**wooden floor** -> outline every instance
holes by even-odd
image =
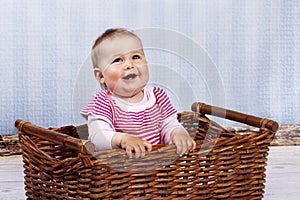
[[[300,199],[300,146],[283,146],[279,147],[273,146],[270,149],[270,153],[268,162],[267,173],[267,179],[265,192],[265,196],[264,200],[293,200]],[[21,156],[11,156],[7,157],[0,157],[0,200],[21,200],[25,199],[23,179],[22,164]]]
[[[23,186],[24,188],[23,179],[23,172],[21,156],[10,156],[8,157],[0,157],[0,200],[22,200],[26,199],[25,196]]]

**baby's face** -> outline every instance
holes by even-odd
[[[105,40],[97,47],[100,53],[98,58],[100,62],[100,66],[99,66],[101,73],[97,73],[102,77],[96,77],[102,84],[106,84],[108,90],[117,96],[122,98],[126,98],[134,96],[140,92],[145,86],[149,80],[149,76],[147,64],[143,51],[141,42],[136,38],[132,36],[126,35],[120,36]],[[98,69],[94,69],[97,71]]]

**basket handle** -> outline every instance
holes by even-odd
[[[260,128],[263,127],[267,128],[272,131],[276,132],[278,130],[279,126],[277,122],[267,119],[261,118],[254,116],[245,114],[227,109],[222,108],[205,104],[206,103],[197,102],[193,103],[191,107],[192,111],[197,112],[204,114],[207,114],[227,119],[232,120],[252,126]]]
[[[22,132],[22,131],[41,138],[51,142],[53,142],[75,150],[78,150],[80,153],[92,155],[94,151],[94,144],[89,141],[85,140],[82,140],[59,132],[47,129],[37,126],[27,121],[18,119],[20,120],[16,120],[15,125],[15,127],[19,129],[18,130]]]

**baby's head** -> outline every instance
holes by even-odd
[[[142,43],[139,37],[135,34],[125,29],[107,29],[95,42],[92,49],[92,60],[94,68],[94,74],[97,80],[102,84],[112,93],[122,98],[129,98],[134,96],[143,89],[149,80],[149,76],[147,64],[143,50]]]

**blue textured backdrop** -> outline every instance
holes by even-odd
[[[74,123],[73,108],[73,93],[78,74],[89,54],[93,42],[99,34],[109,27],[122,27],[133,29],[148,27],[163,28],[181,33],[188,37],[204,49],[215,64],[223,83],[225,93],[226,107],[251,114],[274,119],[281,123],[300,123],[300,117],[300,16],[300,4],[298,0],[205,0],[201,1],[141,0],[116,1],[92,0],[84,1],[74,0],[70,1],[64,0],[30,0],[26,1],[12,0],[0,0],[0,96],[0,134],[7,134],[16,133],[14,126],[15,119],[19,118],[26,119],[42,126],[58,126]],[[179,69],[185,65],[184,61],[169,55],[160,57],[157,52],[148,50],[148,62],[152,63],[159,62]],[[210,103],[209,92],[204,89],[198,92],[197,100]],[[183,72],[186,79],[193,79],[192,75]],[[164,77],[172,82],[172,77]],[[165,60],[160,62],[156,59]]]

